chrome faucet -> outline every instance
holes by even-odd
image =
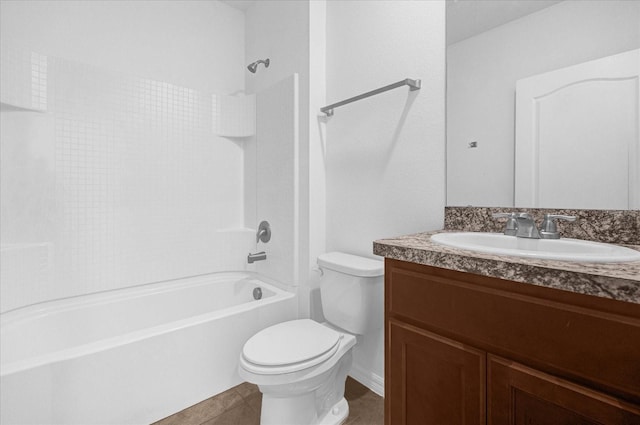
[[[541,226],[541,230],[538,229],[530,213],[522,212],[514,212],[512,213],[497,213],[492,215],[493,218],[507,218],[507,222],[503,233],[507,235],[525,238],[538,239],[560,239],[560,234],[557,228],[556,219],[568,221],[575,221],[577,217],[563,215],[545,214],[544,219]]]
[[[262,252],[254,253],[249,253],[247,259],[248,263],[251,264],[257,261],[267,260],[266,259],[267,257],[265,252],[263,250]]]
[[[515,236],[518,237],[538,239],[542,238],[535,223],[532,217],[529,213],[515,213],[515,219],[517,224],[516,228],[516,232]]]

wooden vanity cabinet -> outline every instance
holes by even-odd
[[[458,424],[525,425],[640,424],[640,305],[405,262],[385,259],[385,425],[454,425]]]

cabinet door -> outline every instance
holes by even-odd
[[[489,355],[487,360],[488,388],[488,423],[492,425],[640,425],[640,408],[606,395],[505,359]]]
[[[486,422],[485,406],[486,370],[486,353],[476,349],[392,319],[387,322],[386,365],[387,369],[386,390],[386,412],[385,419],[387,425],[458,425],[480,425]]]

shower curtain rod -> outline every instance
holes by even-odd
[[[333,116],[333,109],[359,100],[382,93],[383,92],[407,85],[409,86],[411,91],[419,90],[421,87],[421,79],[415,79],[417,80],[407,78],[397,82],[359,95],[350,98],[327,106],[321,108],[320,111],[324,113],[328,116]]]

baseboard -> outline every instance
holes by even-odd
[[[350,371],[349,376],[368,388],[375,393],[384,398],[384,379],[378,375],[369,371],[365,370],[357,365],[358,364],[353,364]]]

